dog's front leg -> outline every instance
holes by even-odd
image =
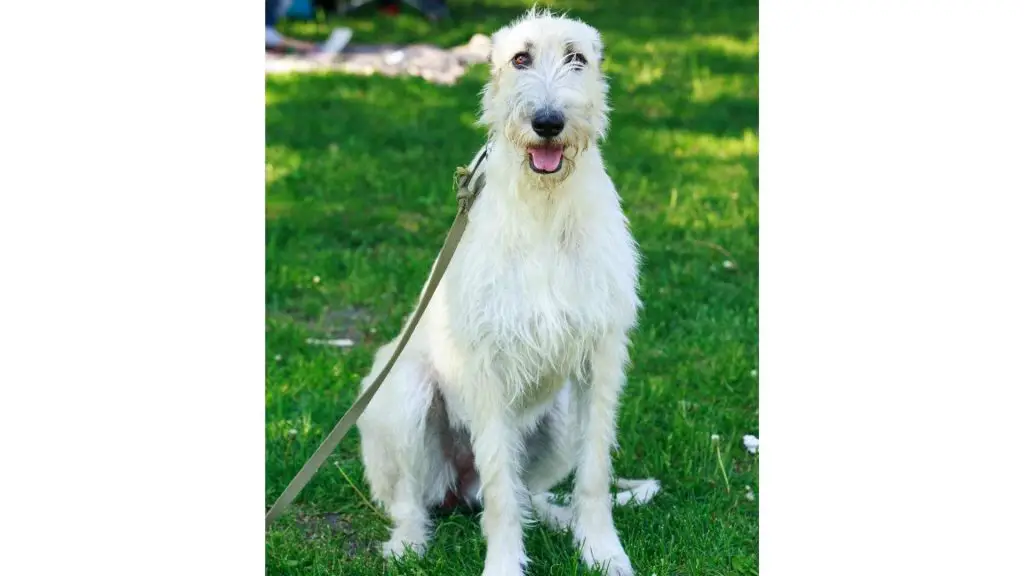
[[[527,560],[523,540],[522,520],[526,494],[518,469],[520,435],[511,422],[505,404],[499,400],[500,394],[496,394],[480,404],[477,416],[471,424],[473,448],[476,466],[479,471],[483,494],[482,530],[487,541],[484,576],[522,576]]]
[[[574,538],[581,550],[584,561],[591,567],[606,570],[609,576],[632,576],[634,572],[614,527],[612,516],[612,502],[610,492],[611,474],[611,450],[616,441],[616,416],[620,391],[624,382],[624,368],[627,361],[627,342],[625,334],[607,335],[598,345],[589,365],[590,378],[576,384],[576,415],[580,437],[579,456],[573,496]]]

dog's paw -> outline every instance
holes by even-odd
[[[634,572],[629,559],[616,537],[614,542],[609,541],[601,545],[591,545],[585,544],[582,548],[582,558],[587,566],[593,569],[597,569],[608,576],[634,576]]]
[[[393,538],[381,545],[381,552],[385,559],[395,559],[400,558],[409,553],[422,557],[426,550],[426,542],[411,542],[399,539]]]
[[[529,561],[521,549],[517,554],[510,550],[507,554],[495,554],[489,547],[487,556],[484,565],[483,576],[523,576],[526,572],[526,567]]]
[[[588,554],[584,553],[584,560],[590,568],[600,570],[602,574],[609,576],[634,576],[634,571],[627,555],[623,553],[614,555],[608,558],[600,559],[592,555],[588,558]]]
[[[485,566],[482,576],[523,576],[525,573],[525,569],[520,563],[513,564],[497,567],[486,565]]]

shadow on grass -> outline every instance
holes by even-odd
[[[288,80],[303,96],[270,104],[267,110],[267,163],[281,172],[267,183],[268,226],[287,234],[294,220],[302,234],[329,234],[349,248],[391,241],[401,245],[424,240],[422,235],[443,237],[452,208],[452,170],[470,158],[483,141],[483,131],[471,127],[479,84],[465,84],[449,93],[418,80],[325,76],[298,76]],[[666,185],[666,195],[681,176],[697,180],[725,161],[740,163],[751,176],[755,191],[757,184],[757,155],[740,160],[696,156],[684,149],[674,156],[670,151],[675,140],[684,148],[689,138],[704,135],[732,139],[757,130],[757,100],[726,97],[696,104],[679,95],[675,114],[644,110],[632,105],[617,107],[612,117],[612,132],[604,147],[607,164],[627,201],[632,200],[630,188],[648,176]],[[657,87],[643,87],[642,92],[657,93]]]
[[[418,79],[390,79],[377,77],[299,76],[288,78],[289,90],[302,95],[268,104],[266,116],[268,163],[281,162],[282,174],[267,182],[268,218],[276,224],[286,215],[301,218],[304,226],[323,231],[324,222],[315,222],[316,211],[330,218],[330,226],[358,246],[372,240],[373,230],[404,212],[435,214],[449,207],[454,166],[467,162],[483,140],[482,132],[471,128],[460,117],[475,114],[463,104],[475,99],[474,89],[464,86],[449,90],[431,86]],[[419,229],[419,219],[414,216],[403,226]],[[358,228],[364,228],[372,237],[364,238]],[[428,232],[432,229],[429,221],[423,222]]]

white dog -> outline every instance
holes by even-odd
[[[492,76],[484,91],[481,121],[489,130],[490,154],[483,167],[486,182],[470,213],[470,223],[444,278],[408,345],[358,423],[367,478],[374,496],[394,520],[391,540],[384,545],[384,554],[423,553],[428,539],[429,510],[457,498],[470,503],[483,499],[482,528],[487,541],[484,576],[521,575],[527,562],[523,541],[523,522],[532,507],[549,525],[571,527],[585,563],[614,575],[634,574],[613,523],[611,451],[616,439],[616,414],[627,361],[628,334],[637,319],[638,252],[597,145],[607,129],[607,84],[599,68],[603,46],[597,31],[584,23],[546,13],[532,12],[493,35]],[[653,481],[620,481],[618,501],[650,499],[659,486]],[[571,510],[554,505],[546,492],[576,470]],[[395,341],[377,351],[374,367],[362,384],[368,387],[394,352]]]

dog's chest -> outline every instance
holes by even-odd
[[[580,374],[599,338],[607,331],[617,315],[616,309],[632,301],[630,295],[620,294],[607,256],[585,245],[561,243],[555,238],[548,241],[522,243],[497,252],[494,248],[503,246],[499,238],[490,243],[475,242],[463,261],[462,285],[456,290],[457,327],[477,350],[491,350],[491,363],[506,383],[521,389],[538,386],[552,392],[568,377]],[[537,390],[540,396],[547,396],[542,390]]]

